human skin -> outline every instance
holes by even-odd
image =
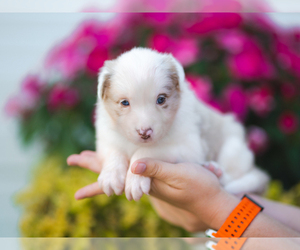
[[[240,200],[239,198],[228,193],[220,186],[217,176],[210,171],[203,167],[195,164],[188,163],[172,164],[151,159],[140,159],[132,164],[131,169],[133,173],[138,174],[152,178],[150,194],[153,206],[155,207],[159,215],[173,224],[180,226],[190,231],[201,231],[207,228],[211,228],[216,230],[220,228],[233,209],[237,206]],[[300,229],[293,225],[294,229],[286,226],[276,218],[276,213],[272,209],[271,203],[266,200],[259,199],[259,201],[264,207],[267,203],[266,209],[256,217],[243,234],[246,237],[298,237]],[[85,151],[78,155],[71,155],[67,161],[69,165],[76,165],[88,169],[97,173],[101,172],[101,159],[98,159],[94,151]],[[75,199],[81,199],[98,195],[103,193],[96,182],[85,187],[77,191],[75,195]],[[283,205],[284,209],[293,209],[293,219],[300,217],[300,210],[298,209]],[[290,221],[288,215],[279,217],[281,220]]]

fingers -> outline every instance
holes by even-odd
[[[90,197],[97,195],[104,194],[104,193],[100,188],[97,181],[95,183],[88,185],[82,188],[75,193],[75,199],[79,200],[82,199]]]
[[[90,170],[96,173],[100,173],[101,169],[101,164],[98,158],[96,153],[92,151],[84,151],[80,153],[82,154],[74,154],[68,157],[67,160],[68,165],[73,166],[79,166]]]
[[[202,165],[203,167],[207,169],[213,173],[219,178],[223,175],[223,171],[219,168],[219,166],[216,162],[210,161],[211,162],[207,162]]]
[[[86,150],[83,151],[79,154],[83,155],[87,155],[94,156],[98,154],[94,151]]]
[[[140,159],[136,161],[132,164],[131,169],[132,173],[137,174],[144,175],[142,176],[152,177],[162,181],[166,181],[170,176],[172,172],[172,177],[174,176],[174,172],[176,175],[176,164],[172,164],[161,161],[156,160],[149,158],[143,158],[145,159]]]

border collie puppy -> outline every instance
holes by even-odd
[[[135,48],[122,54],[115,60],[106,61],[100,72],[98,80],[98,95],[96,115],[96,143],[97,153],[102,161],[102,170],[98,180],[101,189],[108,195],[115,194],[120,195],[124,190],[128,200],[139,200],[144,193],[149,194],[151,179],[131,173],[129,166],[137,159],[149,157],[173,163],[188,162],[199,164],[204,164],[208,162],[215,162],[223,172],[220,181],[226,191],[233,193],[252,192],[262,192],[265,188],[269,178],[265,173],[255,167],[253,153],[248,149],[245,139],[245,131],[241,124],[236,121],[232,115],[222,114],[211,108],[197,99],[186,80],[183,68],[175,58],[170,54],[159,53],[153,50],[145,48]]]

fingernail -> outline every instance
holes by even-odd
[[[134,170],[135,175],[136,174],[140,174],[144,172],[146,168],[146,165],[143,163],[138,163]]]
[[[77,162],[78,160],[78,156],[76,155],[71,155],[73,156],[69,156],[67,160],[67,161],[69,164],[73,164]]]
[[[85,193],[84,191],[80,190],[78,190],[75,194],[75,199],[78,200],[82,199],[84,197]]]

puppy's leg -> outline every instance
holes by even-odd
[[[249,171],[253,165],[254,157],[252,153],[248,148],[245,142],[241,138],[232,136],[227,139],[223,144],[218,157],[217,161],[223,171],[223,175],[220,180],[223,185],[225,185],[235,179],[239,178]]]
[[[233,181],[224,186],[224,189],[228,192],[233,194],[246,193],[252,193],[263,194],[266,188],[269,179],[268,175],[259,169],[254,167],[250,170],[250,171],[240,178]]]
[[[223,170],[223,175],[220,180],[220,181],[228,192],[232,193],[251,192],[259,192],[264,189],[268,181],[268,177],[265,173],[254,167],[254,158],[253,154],[249,149],[246,144],[241,138],[237,137],[231,137],[227,139],[223,145],[218,158],[218,162]]]
[[[133,198],[136,202],[137,201],[141,198],[143,194],[149,194],[150,189],[151,185],[151,179],[148,177],[141,176],[136,174],[131,173],[131,167],[132,163],[139,159],[143,158],[150,155],[145,152],[142,152],[142,150],[136,152],[131,159],[130,166],[127,172],[125,194],[128,200],[132,200]]]
[[[129,201],[133,199],[133,200],[137,201],[141,198],[143,194],[149,194],[151,183],[151,179],[148,177],[140,176],[132,173],[130,168],[129,167],[127,174],[126,181],[125,194],[127,198]]]
[[[126,174],[128,167],[128,161],[126,157],[126,156],[121,153],[114,150],[105,150],[105,152],[102,152],[102,158],[104,159],[103,164],[103,166],[100,174],[98,178],[99,187],[102,189],[105,194],[109,196],[114,193],[118,195],[122,194],[123,191],[125,186],[125,182]]]

